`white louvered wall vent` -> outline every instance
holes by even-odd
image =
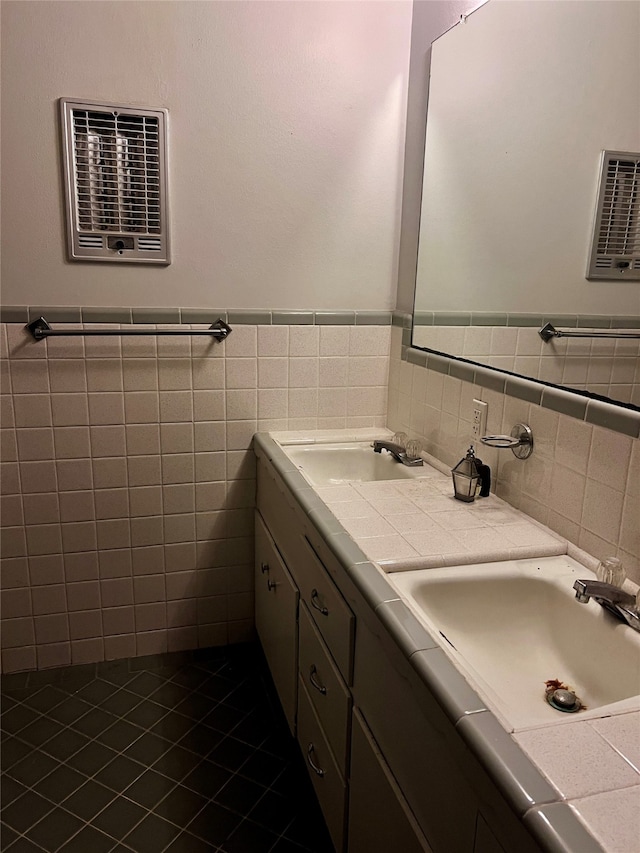
[[[82,260],[170,264],[168,208],[167,142],[167,111],[68,99],[60,99],[67,206],[69,260]]]
[[[599,280],[640,280],[640,153],[603,151],[592,246],[586,279]]]

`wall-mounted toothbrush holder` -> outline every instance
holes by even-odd
[[[512,429],[510,435],[487,435],[480,438],[481,442],[488,446],[500,449],[510,448],[516,457],[520,459],[526,459],[532,454],[534,445],[533,435],[531,429],[527,424],[517,423]]]

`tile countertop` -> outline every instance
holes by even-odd
[[[426,464],[419,479],[358,483],[316,488],[318,494],[369,559],[377,563],[386,571],[396,571],[536,557],[561,555],[567,553],[567,541],[493,495],[468,504],[454,500],[451,477]]]
[[[568,554],[593,570],[598,562],[528,516],[493,495],[470,504],[455,502],[449,468],[425,454],[428,466],[420,479],[352,483],[312,488],[365,555],[384,572]],[[558,792],[561,801],[567,803],[607,853],[625,853],[640,849],[640,710],[586,721],[567,720],[557,725],[520,731],[510,735]],[[384,430],[362,430],[351,431],[275,432],[270,435],[286,451],[286,445],[338,441],[368,441],[389,434]]]
[[[416,478],[312,487],[367,557],[387,572],[567,554],[568,541],[494,495],[467,504],[454,499],[450,470],[433,457],[423,454],[426,463]],[[345,436],[345,432],[275,432],[270,435],[286,449],[287,445],[351,440],[362,442],[381,437],[385,430],[358,430]]]
[[[640,850],[640,710],[619,715],[586,721],[577,721],[515,733],[513,738],[580,817],[594,837],[611,853],[629,853]],[[579,762],[575,757],[579,750]]]

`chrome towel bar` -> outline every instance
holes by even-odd
[[[221,319],[216,320],[208,329],[144,329],[131,328],[105,329],[100,328],[96,329],[52,329],[47,320],[41,317],[24,326],[37,342],[48,337],[61,336],[94,336],[151,335],[155,336],[162,335],[196,335],[213,337],[215,340],[222,341],[231,333],[232,329],[228,324]]]
[[[628,332],[599,330],[583,332],[571,329],[567,330],[560,330],[555,328],[551,323],[547,323],[544,327],[539,330],[540,337],[546,342],[553,338],[567,337],[588,338],[606,338],[629,339],[640,339],[640,332],[636,331],[630,331]]]

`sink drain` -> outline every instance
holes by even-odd
[[[571,688],[555,678],[546,682],[545,698],[549,705],[559,711],[567,713],[574,713],[581,710],[586,710],[586,706],[583,705],[581,700]]]

